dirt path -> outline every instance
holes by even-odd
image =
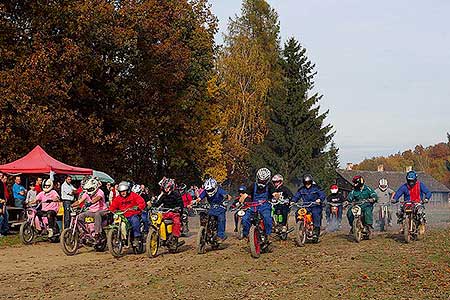
[[[246,242],[230,237],[222,250],[209,252],[204,255],[196,255],[194,248],[194,236],[189,237],[180,254],[164,254],[152,260],[143,255],[128,255],[120,259],[113,259],[109,253],[97,253],[83,248],[77,256],[69,257],[64,255],[58,244],[41,243],[30,246],[9,247],[0,249],[0,263],[2,276],[0,280],[0,299],[174,299],[299,299],[450,299],[450,231],[442,228],[431,230],[424,241],[405,244],[394,234],[377,234],[373,240],[356,244],[343,233],[326,234],[320,244],[298,248],[290,241],[285,242],[275,241],[273,252],[263,255],[259,260],[251,259]]]

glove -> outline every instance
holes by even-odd
[[[318,198],[315,202],[318,204],[322,203],[321,202],[320,198],[319,200]]]
[[[429,201],[429,199],[425,199],[424,198],[423,203],[428,203]]]
[[[370,203],[375,203],[375,199],[371,198],[367,201]]]

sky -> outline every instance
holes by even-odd
[[[366,158],[396,153],[413,147],[418,144],[426,146],[447,140],[446,134],[450,130],[450,1],[446,0],[384,0],[372,1],[350,0],[268,0],[269,4],[279,13],[282,43],[294,36],[308,51],[308,56],[316,65],[317,74],[314,88],[324,96],[320,104],[323,110],[330,110],[327,121],[333,125],[336,132],[334,140],[339,148],[341,166],[349,162],[357,163]],[[218,43],[222,42],[222,33],[226,31],[228,19],[240,13],[241,0],[210,0],[213,13],[219,18],[220,32],[215,38]]]

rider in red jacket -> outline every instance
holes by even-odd
[[[123,214],[128,220],[132,226],[134,239],[135,244],[139,243],[141,235],[141,221],[139,217],[146,205],[144,199],[140,196],[133,192],[131,192],[131,187],[129,183],[123,180],[119,185],[118,190],[119,194],[113,199],[110,205],[109,210],[113,212],[118,211],[127,211]]]

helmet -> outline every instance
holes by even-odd
[[[261,168],[257,171],[256,175],[256,179],[258,187],[263,188],[268,184],[271,177],[271,173],[269,169],[265,168]]]
[[[168,180],[168,178],[164,177],[158,182],[158,185],[162,188],[164,185]]]
[[[204,187],[209,197],[211,197],[215,195],[217,193],[218,187],[217,181],[213,178],[209,178],[205,181],[204,186]]]
[[[364,184],[364,180],[362,176],[358,175],[353,177],[352,182],[355,188],[356,189],[360,190],[363,186]]]
[[[169,194],[173,191],[174,191],[175,187],[175,181],[173,179],[167,178],[166,179],[163,184],[162,187],[163,192]]]
[[[332,194],[334,194],[338,193],[339,187],[338,189],[338,185],[334,184],[332,186],[331,184],[330,190]]]
[[[277,174],[272,177],[272,181],[275,187],[275,188],[279,188],[283,183],[283,179],[284,179],[282,175],[278,174]]]
[[[417,181],[417,177],[418,177],[416,172],[414,171],[409,171],[406,176],[406,179],[409,186],[411,186],[411,187],[415,185]]]
[[[178,190],[182,193],[186,193],[187,191],[187,185],[184,183],[183,183],[178,186]]]
[[[313,177],[309,174],[305,174],[303,177],[303,184],[304,186],[308,185],[312,185],[314,182]]]
[[[241,185],[238,190],[239,190],[240,193],[245,193],[247,189],[246,186],[242,185]]]
[[[388,183],[387,179],[383,178],[379,180],[379,189],[384,192],[385,191],[386,191],[388,187]]]
[[[48,179],[44,181],[42,187],[43,185],[43,191],[46,193],[50,192],[53,188],[53,181],[50,179]]]
[[[83,186],[83,190],[85,190],[89,196],[91,196],[95,194],[99,188],[99,181],[95,178],[90,178],[85,182]]]
[[[128,181],[123,181],[119,183],[118,190],[119,193],[126,191],[127,192],[127,196],[130,192],[130,185]]]
[[[137,194],[140,194],[142,191],[141,185],[140,184],[136,184],[132,187],[131,191]]]

